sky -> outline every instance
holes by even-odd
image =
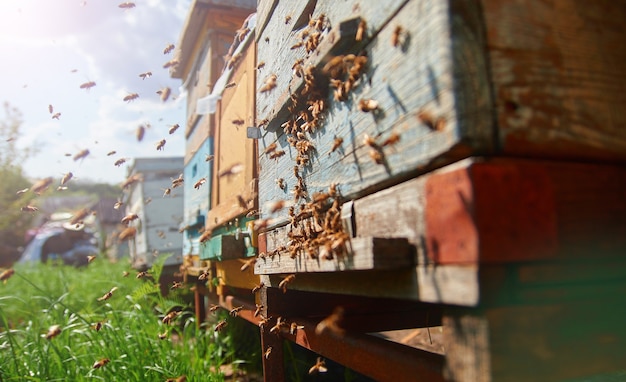
[[[191,0],[135,0],[133,9],[123,9],[118,6],[123,1],[111,0],[1,0],[0,5],[0,48],[3,53],[0,62],[0,103],[8,102],[22,113],[22,121],[17,146],[37,149],[22,165],[26,176],[35,179],[51,176],[60,179],[66,172],[72,172],[76,179],[115,184],[121,183],[127,176],[127,165],[135,157],[161,157],[180,156],[184,154],[185,95],[180,92],[181,80],[170,78],[168,69],[163,68],[164,63],[174,58],[175,51],[164,55],[165,46],[178,42]],[[163,103],[156,91],[166,86],[172,88],[172,97]],[[151,124],[142,141],[137,141],[135,132],[140,124]],[[73,156],[86,148],[90,153],[85,159],[74,161]],[[140,97],[130,102],[124,102],[123,97],[136,92]],[[81,89],[80,85],[91,80],[97,84],[90,89]],[[164,149],[157,152],[155,143],[166,138]],[[171,136],[168,131],[174,123],[182,126]],[[141,79],[138,74],[152,71],[152,78]],[[49,111],[49,105],[53,105],[53,113],[62,113],[57,121]],[[113,164],[122,157],[128,161],[119,167]],[[4,112],[0,110],[0,120],[5,118]],[[107,156],[114,149],[117,154]]]

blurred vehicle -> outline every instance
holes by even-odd
[[[95,235],[85,228],[84,224],[76,224],[55,222],[45,224],[40,228],[31,241],[26,247],[20,259],[20,262],[46,262],[49,260],[52,262],[61,262],[68,265],[80,266],[88,264],[88,256],[96,256],[99,252]]]

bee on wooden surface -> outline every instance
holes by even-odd
[[[203,232],[201,236],[200,234],[199,241],[201,243],[203,243],[210,239],[212,235],[212,231],[208,230],[208,231]]]
[[[289,331],[291,335],[295,335],[297,330],[305,329],[303,325],[299,325],[295,322],[292,322],[290,326],[290,330]]]
[[[283,292],[284,293],[286,293],[287,289],[287,285],[293,282],[293,281],[296,277],[296,275],[295,274],[291,274],[286,277],[280,282],[278,286]]]
[[[84,89],[88,90],[96,86],[96,83],[93,81],[89,81],[80,85],[80,89]]]
[[[110,362],[110,359],[108,358],[102,358],[94,363],[92,367],[94,369],[98,369],[104,366]]]
[[[242,119],[235,119],[231,121],[234,125],[239,126],[241,126],[245,124],[245,121]]]
[[[264,355],[265,359],[269,359],[270,356],[272,351],[272,347],[270,346],[269,346],[264,353]]]
[[[257,70],[261,70],[265,65],[265,63],[266,62],[262,61],[258,63],[256,67]]]
[[[380,149],[380,147],[379,145],[374,138],[367,134],[364,134],[363,143],[368,146],[374,149]]]
[[[221,332],[228,324],[229,323],[225,320],[221,320],[223,321],[219,321],[215,326],[214,331],[217,332]]]
[[[61,113],[59,112],[55,113],[54,113],[51,118],[54,119],[55,119],[59,120],[61,115]]]
[[[309,370],[308,374],[310,375],[318,373],[323,373],[327,372],[327,369],[325,365],[325,361],[320,357],[318,357],[317,360],[316,364],[312,366]]]
[[[296,43],[289,48],[292,50],[302,47],[304,44],[304,42],[300,41]]]
[[[238,204],[241,208],[246,209],[248,208],[248,203],[239,193],[236,197]]]
[[[277,178],[275,181],[279,188],[283,190],[285,190],[286,186],[285,182],[283,178]]]
[[[210,154],[206,154],[205,157],[205,161],[208,162],[214,159],[214,155]]]
[[[106,292],[103,296],[97,299],[99,301],[104,301],[110,299],[115,291],[119,288],[116,287],[113,287],[110,291]]]
[[[147,72],[140,73],[138,76],[144,80],[147,78],[150,78],[152,76],[152,72],[151,71],[147,71]]]
[[[164,87],[156,92],[160,97],[162,101],[163,102],[167,101],[170,96],[171,92],[171,89],[168,87]]]
[[[126,9],[130,9],[135,7],[136,6],[134,2],[123,2],[118,5],[119,8]]]
[[[169,324],[175,320],[182,312],[183,311],[171,311],[163,317],[162,322],[165,324]]]
[[[284,321],[282,317],[278,317],[276,324],[269,330],[269,332],[278,335],[280,332],[281,328],[286,327],[287,327],[287,325]]]
[[[228,62],[227,66],[230,70],[231,69],[239,62],[242,57],[241,51],[232,56]]]
[[[221,177],[230,177],[236,175],[240,173],[244,170],[244,165],[240,163],[237,163],[219,172],[218,176]]]
[[[403,31],[403,28],[399,25],[397,25],[394,29],[391,39],[391,43],[393,47],[397,47],[400,43],[400,39]]]
[[[227,84],[224,87],[224,89],[226,89],[236,86],[236,82],[231,82]]]
[[[383,147],[394,145],[400,141],[400,134],[396,133],[397,132],[392,132],[388,137],[388,138],[383,141],[381,145]]]
[[[276,74],[271,74],[265,81],[264,85],[258,90],[262,93],[269,91],[275,88],[276,86],[277,77]]]
[[[84,159],[86,157],[90,154],[90,151],[87,149],[83,149],[76,154],[74,155],[73,160],[76,161],[80,159]]]
[[[253,314],[253,317],[257,317],[261,312],[262,308],[263,310],[263,305],[261,304],[255,304],[256,308]]]
[[[278,200],[268,205],[268,213],[271,214],[272,214],[284,208],[286,203],[284,200]]]
[[[98,257],[94,255],[89,255],[87,256],[88,264],[89,264],[93,262]]]
[[[362,19],[359,23],[358,27],[356,32],[355,41],[362,41],[364,35],[366,30],[366,21]]]
[[[138,93],[131,93],[123,97],[123,101],[128,102],[130,102],[138,98],[140,98],[139,97]]]
[[[168,54],[174,50],[175,49],[175,45],[171,43],[168,43],[164,49],[163,52],[163,54]]]
[[[243,306],[239,306],[234,308],[229,311],[229,315],[233,317],[236,317],[238,314],[243,308]]]
[[[143,140],[145,133],[145,128],[143,125],[139,125],[136,131],[136,138],[138,142],[141,142]]]
[[[25,189],[18,190],[16,193],[16,195],[20,195],[25,193],[29,191],[31,189],[29,188],[23,188]]]
[[[156,147],[157,151],[161,151],[163,150],[167,140],[163,139],[156,143]]]
[[[264,153],[265,154],[269,154],[275,151],[277,147],[277,143],[275,142],[273,142],[265,148]]]
[[[331,315],[327,317],[318,323],[315,329],[316,334],[320,335],[328,331],[338,336],[343,336],[345,332],[340,326],[340,324],[343,319],[344,313],[344,309],[341,307],[336,307]]]
[[[21,211],[24,212],[35,212],[39,210],[37,207],[31,205],[28,205],[21,207]]]
[[[209,308],[209,310],[211,313],[215,313],[220,307],[219,305],[211,304]]]
[[[283,150],[276,150],[270,154],[269,157],[271,159],[277,159],[285,155],[287,153]]]
[[[242,42],[250,31],[250,28],[244,27],[246,28],[244,28],[237,30],[236,37],[239,42]]]
[[[118,167],[122,165],[126,162],[126,158],[121,158],[117,160],[114,163],[115,166]]]
[[[358,105],[358,109],[363,112],[370,112],[374,111],[379,108],[379,104],[376,100],[370,99],[363,99],[359,101]]]
[[[171,126],[168,131],[170,135],[174,133],[180,126],[179,124],[175,124]]]
[[[4,282],[6,285],[7,280],[12,276],[13,276],[15,272],[13,268],[10,268],[5,270],[1,273],[0,274],[0,281]]]
[[[244,272],[246,270],[251,266],[255,266],[254,265],[256,262],[256,258],[252,258],[244,262],[245,263],[241,266],[240,271]]]
[[[177,59],[173,59],[163,64],[163,68],[166,69],[168,68],[177,66],[179,64],[179,60]]]
[[[194,189],[198,189],[207,182],[207,181],[206,177],[204,177],[200,179],[193,185]]]
[[[253,294],[259,291],[264,287],[264,283],[262,281],[260,284],[255,286],[251,291],[252,295]]]
[[[130,213],[121,219],[121,223],[127,225],[132,221],[133,221],[139,218],[139,216],[135,213]]]
[[[135,227],[131,226],[124,229],[118,236],[119,241],[124,241],[129,240],[135,237],[137,232]]]
[[[291,22],[292,17],[291,15],[287,15],[286,17],[285,15],[285,24],[289,24],[290,20]]]

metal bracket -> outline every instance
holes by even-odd
[[[258,139],[262,138],[261,128],[254,126],[250,126],[252,127],[247,127],[247,138],[254,139]]]
[[[352,238],[356,237],[356,226],[354,208],[354,203],[351,199],[351,201],[346,202],[342,205],[341,210],[341,220],[343,228],[350,236]]]

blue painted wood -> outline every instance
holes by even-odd
[[[206,161],[206,155],[213,155],[213,137],[208,137],[202,144],[186,165],[184,169],[184,220],[182,225],[189,227],[185,232],[183,238],[183,254],[199,255],[198,243],[198,239],[200,235],[199,229],[204,226],[210,205],[211,195],[211,185],[213,166],[213,161]],[[193,186],[202,178],[206,178],[206,183],[197,188]]]

